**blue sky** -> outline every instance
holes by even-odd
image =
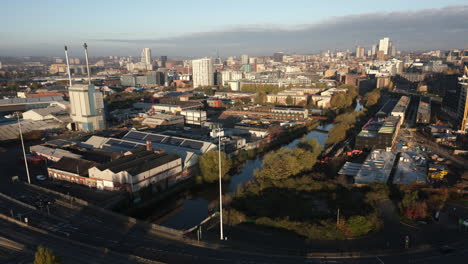
[[[377,18],[380,13],[409,12],[415,15],[419,10],[440,9],[448,6],[465,5],[467,1],[442,0],[344,1],[335,1],[291,0],[287,1],[239,0],[234,1],[224,0],[213,1],[209,0],[185,1],[104,0],[89,1],[85,0],[69,1],[45,0],[1,0],[0,55],[46,55],[61,54],[61,49],[54,51],[65,43],[73,47],[85,41],[89,42],[90,48],[95,47],[96,55],[136,55],[142,44],[172,55],[181,50],[180,55],[192,55],[183,53],[184,47],[180,44],[162,45],[156,40],[190,37],[194,35],[215,32],[265,30],[293,30],[306,26],[333,22],[342,17],[353,17],[365,14],[374,14]],[[340,48],[334,41],[329,41],[330,49]],[[225,48],[225,53],[236,52],[240,49]],[[194,51],[192,56],[203,55],[203,48],[198,52]],[[229,43],[221,43],[220,47],[227,47]],[[259,52],[258,47],[252,47],[252,51]],[[302,51],[305,47],[298,44],[298,49]],[[240,50],[250,51],[243,46]],[[286,48],[294,50],[294,45]],[[250,46],[245,41],[242,45]],[[207,47],[207,51],[213,48]]]

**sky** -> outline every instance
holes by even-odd
[[[357,45],[368,47],[384,37],[389,37],[400,50],[417,50],[463,48],[468,44],[468,4],[466,0],[414,0],[370,1],[366,0],[342,1],[290,0],[286,1],[242,0],[181,0],[177,1],[143,0],[81,0],[77,1],[37,0],[0,0],[0,56],[57,56],[63,54],[63,45],[69,45],[71,56],[81,56],[83,42],[87,42],[91,56],[126,55],[138,56],[142,47],[151,47],[153,56],[161,55],[198,57],[216,55],[217,49],[221,56],[238,56],[243,53],[254,55],[268,55],[276,51],[291,53],[312,53],[324,50],[353,49]]]

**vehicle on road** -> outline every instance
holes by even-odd
[[[439,249],[442,254],[447,254],[453,252],[455,249],[447,245],[444,245],[439,248]]]
[[[37,175],[36,178],[38,180],[43,181],[47,179],[47,177],[43,175]]]
[[[463,226],[468,227],[468,219],[465,219],[463,222]]]

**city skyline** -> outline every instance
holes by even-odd
[[[5,7],[6,15],[1,21],[11,26],[0,29],[0,56],[61,56],[61,46],[69,44],[72,57],[82,42],[87,42],[93,47],[91,56],[124,55],[138,56],[142,47],[150,47],[156,57],[161,55],[195,57],[215,56],[218,49],[221,56],[247,54],[255,56],[268,55],[279,50],[288,53],[312,53],[328,49],[353,50],[356,45],[368,48],[378,39],[389,37],[402,51],[419,50],[463,48],[468,42],[468,5],[460,5],[463,1],[424,1],[424,9],[416,9],[417,4],[404,6],[402,1],[396,1],[391,8],[376,7],[369,1],[363,1],[359,8],[350,8],[355,4],[343,3],[334,9],[317,4],[312,9],[313,15],[304,14],[293,2],[282,10],[275,7],[265,11],[259,3],[244,5],[239,2],[237,6],[211,7],[205,2],[190,11],[184,18],[177,16],[170,18],[165,13],[153,17],[145,11],[137,17],[130,14],[134,7],[146,3],[149,10],[157,10],[158,6],[145,2],[133,6],[117,2],[113,5],[94,4],[89,10],[82,3],[72,8],[73,14],[64,13],[64,8],[45,4],[34,13],[37,3],[32,2],[22,14],[14,13],[15,3],[7,3]],[[226,10],[236,11],[243,6],[246,14],[234,16]],[[82,18],[82,23],[68,23],[67,20],[78,21]],[[312,5],[301,1],[295,1],[303,6]],[[205,6],[207,13],[197,12]],[[192,3],[186,3],[185,7],[190,7]],[[159,9],[165,5],[160,3]],[[219,12],[226,15],[220,17]]]

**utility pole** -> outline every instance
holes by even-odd
[[[223,229],[223,216],[222,197],[222,180],[221,157],[221,129],[218,129],[218,137],[219,145],[218,149],[219,157],[219,166],[218,164],[219,170],[219,198],[220,216],[220,240],[224,240]]]
[[[22,134],[22,130],[21,125],[19,118],[19,114],[20,113],[16,112],[18,123],[20,137],[22,146],[23,154],[25,165],[28,182],[30,184],[31,184],[29,170],[26,154],[25,149],[24,142]]]

